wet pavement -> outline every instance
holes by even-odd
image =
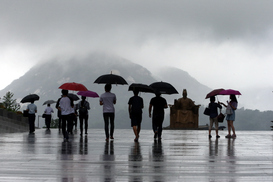
[[[134,142],[133,130],[115,130],[115,139],[106,143],[103,129],[99,130],[89,130],[88,135],[81,137],[77,132],[72,136],[70,136],[69,142],[64,142],[61,134],[58,130],[52,129],[49,133],[43,129],[39,129],[32,135],[24,133],[0,134],[0,182],[11,181],[41,181],[45,182],[114,181],[209,181],[230,181],[234,182],[247,181],[273,181],[273,131],[237,131],[237,139],[225,139],[224,136],[227,131],[220,131],[221,138],[216,140],[215,135],[209,140],[207,131],[185,130],[163,130],[163,141],[154,141],[152,131],[148,130],[141,130],[140,139],[138,143]]]

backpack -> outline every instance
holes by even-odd
[[[86,105],[85,107],[85,104],[80,103],[79,112],[80,115],[87,115],[87,111],[88,112]]]

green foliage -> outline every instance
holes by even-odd
[[[14,94],[11,92],[9,90],[3,98],[3,104],[6,109],[10,111],[16,112],[20,109],[20,105],[16,102],[16,99],[13,99]]]
[[[59,124],[59,119],[54,119],[56,120],[52,119],[51,121],[50,128],[58,128]]]

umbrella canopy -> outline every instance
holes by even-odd
[[[89,90],[82,84],[73,82],[67,82],[69,83],[65,83],[58,88],[61,89],[68,90],[77,91],[85,91]]]
[[[128,91],[132,91],[137,90],[140,92],[154,93],[154,92],[153,88],[147,85],[138,83],[133,83],[129,86]]]
[[[76,94],[87,97],[92,97],[95,98],[100,96],[95,92],[91,91],[87,90],[89,91],[80,91]]]
[[[178,92],[170,83],[164,82],[160,81],[162,82],[156,82],[151,84],[150,87],[152,87],[154,89],[155,93],[157,92],[161,94],[178,94]]]
[[[39,96],[36,94],[32,94],[25,96],[21,101],[21,103],[31,102],[34,101],[39,100]]]
[[[80,99],[76,94],[71,93],[70,92],[67,96],[73,100],[74,101],[76,101]]]
[[[231,89],[226,89],[228,90],[224,90],[219,93],[219,95],[241,95],[241,93],[239,91]]]
[[[105,74],[107,75],[103,75],[97,78],[94,82],[94,83],[103,84],[119,84],[121,85],[128,84],[124,78],[118,75],[110,74]]]
[[[209,98],[213,96],[219,95],[220,92],[225,90],[222,88],[220,89],[215,89],[210,92],[207,94],[205,99]]]
[[[52,100],[48,100],[44,102],[43,105],[51,104],[56,103],[58,103],[56,101]]]

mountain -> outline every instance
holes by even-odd
[[[57,100],[61,94],[61,90],[57,88],[64,83],[69,82],[76,82],[84,84],[87,88],[100,94],[104,93],[104,84],[94,84],[95,79],[101,75],[112,73],[119,75],[126,79],[129,85],[113,85],[112,92],[116,94],[117,98],[115,124],[116,128],[130,128],[130,121],[128,115],[128,100],[133,94],[127,87],[132,83],[137,83],[150,84],[157,81],[169,82],[178,90],[179,94],[169,95],[163,95],[169,104],[173,104],[175,99],[182,97],[182,90],[187,89],[188,93],[188,97],[192,99],[197,105],[201,105],[199,112],[199,125],[209,124],[208,117],[203,114],[204,106],[208,104],[209,100],[205,98],[206,94],[212,90],[208,87],[200,83],[186,72],[180,69],[173,67],[166,67],[153,74],[145,68],[137,64],[123,58],[114,55],[102,53],[94,53],[84,57],[74,57],[67,59],[53,58],[44,62],[39,63],[29,70],[25,75],[14,81],[0,92],[0,96],[4,96],[8,90],[15,94],[13,98],[19,102],[25,96],[31,93],[39,94],[40,100],[35,102],[38,107],[38,115],[41,116],[45,108],[42,104],[47,100]],[[238,125],[240,129],[250,129],[246,127],[246,123],[250,126],[257,130],[266,130],[269,126],[268,119],[273,115],[271,111],[261,113],[258,111],[255,112],[259,117],[264,126],[257,126],[257,117],[249,117],[255,111],[248,110],[241,109],[236,120],[240,121],[244,121],[243,125]],[[89,112],[89,124],[90,128],[103,128],[102,108],[99,104],[99,98],[88,98],[91,108]],[[148,93],[141,93],[141,97],[143,97],[144,101],[143,117],[142,128],[147,129],[151,129],[151,118],[148,117],[148,108],[150,99],[155,95]],[[166,110],[164,126],[169,126],[169,109]],[[40,121],[40,127],[44,125],[43,119],[39,116],[36,122]],[[27,104],[23,104],[21,111],[25,108]],[[53,117],[56,118],[56,112]],[[248,118],[248,122],[244,119]],[[56,105],[51,106],[55,108]],[[73,93],[78,93],[74,91]]]

